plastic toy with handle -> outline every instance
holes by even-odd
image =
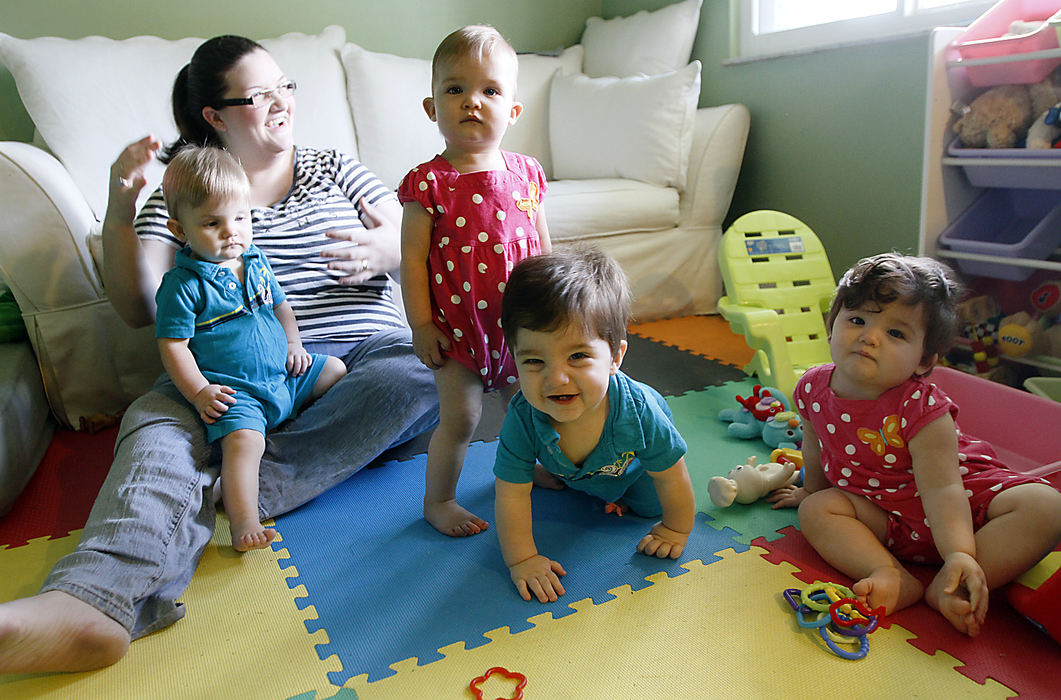
[[[751,456],[744,465],[740,465],[731,470],[726,477],[716,476],[710,479],[708,485],[709,496],[716,507],[727,507],[733,503],[751,504],[778,488],[795,483],[797,467],[792,461],[781,464],[773,462],[756,465],[757,457]]]

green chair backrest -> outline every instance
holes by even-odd
[[[823,314],[827,312],[835,290],[835,282],[824,247],[811,229],[795,217],[780,212],[764,210],[749,213],[741,217],[726,231],[719,259],[727,296],[730,302],[741,306],[776,310],[793,366],[806,368],[811,365],[829,361],[827,337]]]

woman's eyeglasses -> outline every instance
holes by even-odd
[[[294,81],[290,81],[271,89],[259,91],[254,93],[248,97],[238,98],[230,98],[219,100],[216,107],[241,106],[249,105],[258,108],[262,107],[273,98],[285,98],[293,94],[297,86]]]

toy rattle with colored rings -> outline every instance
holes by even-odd
[[[863,602],[856,599],[850,589],[839,584],[817,582],[802,589],[791,588],[784,591],[783,596],[795,612],[799,626],[805,629],[816,629],[831,652],[844,659],[856,660],[866,657],[869,649],[868,635],[877,629],[884,614],[883,608],[869,609]],[[857,650],[849,651],[842,646],[856,646]]]

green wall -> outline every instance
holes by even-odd
[[[751,109],[752,123],[747,152],[729,219],[762,207],[785,211],[802,219],[824,240],[837,275],[861,256],[887,249],[917,250],[922,142],[928,37],[724,66],[729,53],[730,0],[706,0],[693,55],[704,63],[701,105],[741,102]],[[428,58],[439,38],[456,26],[473,22],[492,22],[522,51],[549,50],[578,42],[586,16],[619,16],[667,5],[671,0],[446,0],[437,3],[420,0],[303,0],[188,0],[179,5],[143,0],[35,0],[31,2],[0,2],[0,31],[26,38],[47,35],[74,37],[97,34],[118,38],[150,33],[170,38],[233,32],[260,38],[291,31],[315,32],[332,23],[345,26],[349,39],[368,49]],[[0,67],[0,139],[29,141],[33,127],[21,106],[10,75]]]
[[[916,252],[918,241],[922,148],[928,56],[928,35],[917,38],[725,66],[721,63],[729,56],[730,0],[705,0],[693,55],[703,63],[701,106],[738,102],[747,105],[751,114],[751,129],[744,163],[727,223],[745,212],[761,209],[781,210],[802,219],[824,241],[836,276],[863,256],[891,249]],[[621,16],[670,4],[670,0],[604,0],[604,17]]]
[[[429,59],[439,40],[455,28],[470,23],[489,23],[497,27],[520,52],[555,50],[578,42],[587,17],[601,14],[601,0],[443,0],[439,3],[416,0],[185,0],[176,4],[160,0],[0,0],[0,31],[21,38],[52,36],[75,38],[96,34],[118,39],[144,34],[175,38],[235,33],[261,39],[292,31],[315,33],[331,23],[345,27],[348,39],[370,50]],[[32,140],[32,125],[19,100],[12,76],[0,65],[0,140]]]

